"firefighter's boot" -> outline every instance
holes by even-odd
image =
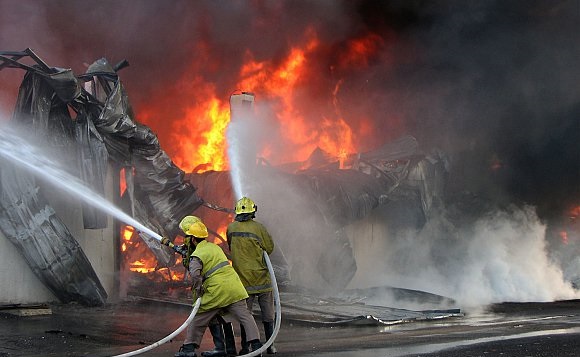
[[[263,322],[264,329],[266,341],[268,341],[273,334],[274,328],[274,322]],[[277,349],[275,347],[273,342],[267,349],[267,353],[270,354],[275,354],[277,353]]]
[[[250,351],[252,352],[257,350],[263,346],[259,339],[254,339],[256,340],[249,341],[248,345],[250,346]],[[262,357],[262,354],[259,354],[258,357]]]
[[[227,355],[226,353],[224,333],[220,324],[210,324],[208,327],[212,336],[213,341],[215,346],[213,350],[201,352],[201,357],[224,357]]]
[[[189,343],[191,344],[183,344],[180,348],[178,352],[174,354],[174,357],[197,357],[197,355],[195,351],[199,346],[193,343]]]
[[[246,334],[243,325],[241,325],[240,328],[241,348],[240,352],[239,350],[239,355],[244,355],[249,353],[250,352],[248,343],[246,340]]]
[[[236,344],[234,331],[232,323],[225,323],[221,326],[223,327],[225,345],[225,349],[228,356],[235,356],[237,355],[236,348]]]

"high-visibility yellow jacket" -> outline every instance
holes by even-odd
[[[199,310],[201,312],[222,308],[241,300],[246,299],[248,295],[239,277],[229,262],[221,248],[215,244],[205,241],[201,241],[197,246],[192,255],[192,259],[189,266],[193,281],[194,302],[201,291],[201,302]],[[201,289],[198,288],[201,283]]]
[[[264,292],[272,291],[272,283],[268,268],[263,256],[263,251],[270,255],[275,247],[272,238],[266,228],[260,223],[251,219],[246,221],[235,221],[229,224],[226,233],[231,254],[232,264],[249,294],[256,294]]]

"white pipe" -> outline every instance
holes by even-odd
[[[140,349],[122,354],[113,356],[111,357],[125,357],[134,356],[146,352],[155,348],[171,340],[180,333],[191,323],[197,312],[199,308],[201,302],[201,298],[198,298],[195,303],[191,313],[184,323],[176,330],[172,333],[164,338],[150,345]]]
[[[281,308],[280,297],[278,288],[272,264],[267,253],[264,251],[263,253],[265,261],[266,261],[271,278],[274,296],[276,312],[274,330],[271,337],[264,343],[262,347],[257,350],[241,356],[245,356],[252,357],[257,356],[264,352],[268,347],[272,345],[279,331],[281,323]]]
[[[281,324],[281,308],[280,297],[276,279],[272,265],[268,255],[264,250],[263,254],[271,277],[274,296],[276,313],[274,330],[271,337],[264,343],[262,347],[257,350],[241,356],[255,357],[259,355],[272,345],[279,331]],[[164,338],[152,344],[141,349],[118,355],[112,356],[110,357],[128,357],[137,355],[153,349],[167,342],[172,339],[184,330],[191,322],[195,316],[199,308],[201,302],[201,298],[198,298],[195,303],[191,313],[187,320],[176,330],[172,333]]]

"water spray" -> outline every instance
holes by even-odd
[[[235,196],[236,197],[242,197],[241,180],[241,174],[239,168],[241,167],[240,160],[240,152],[239,148],[240,144],[239,140],[235,134],[235,127],[240,125],[238,123],[230,123],[227,130],[228,142],[228,156],[230,164],[230,174],[232,186]]]
[[[33,172],[43,179],[48,181],[54,185],[78,197],[87,203],[113,216],[129,225],[133,226],[137,230],[143,232],[161,242],[163,237],[149,228],[135,220],[135,219],[89,188],[78,178],[68,173],[62,168],[45,156],[41,151],[19,136],[16,131],[4,125],[0,131],[0,155],[19,165]]]
[[[4,124],[0,129],[0,155],[16,164],[29,170],[58,187],[78,197],[87,203],[101,210],[134,227],[137,231],[145,233],[163,244],[167,245],[180,253],[179,248],[157,233],[146,226],[140,223],[94,191],[89,188],[78,178],[68,173],[47,157],[37,148],[19,136],[17,132]],[[281,320],[281,311],[279,294],[273,268],[268,256],[264,251],[264,257],[271,275],[276,307],[276,322],[272,336],[261,348],[246,355],[250,357],[256,356],[272,344],[279,331]],[[198,298],[189,316],[181,326],[168,336],[150,345],[140,349],[112,357],[125,357],[134,356],[151,350],[171,340],[180,333],[191,323],[199,308],[202,299]]]
[[[267,348],[271,346],[275,340],[280,329],[281,323],[281,305],[279,292],[276,279],[274,272],[273,267],[267,253],[264,251],[263,255],[266,262],[271,277],[274,296],[275,304],[275,309],[276,313],[275,318],[275,324],[273,332],[270,338],[264,343],[262,347],[243,356],[253,357],[258,356],[268,349]]]
[[[180,249],[168,240],[139,222],[90,189],[78,178],[69,174],[55,163],[43,155],[38,148],[33,146],[19,136],[17,132],[5,125],[0,130],[0,155],[20,166],[24,167],[62,189],[81,198],[85,202],[101,210],[134,227],[140,232],[143,232],[180,253]],[[191,323],[199,308],[202,299],[198,298],[195,302],[192,310],[186,321],[174,332],[162,339],[146,347],[113,357],[127,357],[141,354],[169,341],[180,333]]]
[[[232,186],[236,198],[242,198],[243,174],[242,168],[251,165],[255,165],[256,152],[255,147],[255,138],[252,134],[252,129],[250,124],[253,117],[254,99],[254,94],[247,92],[236,91],[230,97],[230,121],[227,128],[228,156],[230,167],[230,173]]]
[[[236,92],[230,96],[230,109],[231,119],[227,129],[228,149],[228,156],[230,164],[230,177],[236,200],[243,198],[242,190],[244,174],[243,176],[242,167],[252,167],[255,163],[256,156],[255,143],[255,138],[251,136],[252,130],[251,121],[253,114],[254,94],[247,92]],[[268,268],[272,283],[275,305],[275,324],[273,332],[270,338],[257,350],[244,355],[250,357],[261,355],[266,349],[272,345],[279,331],[281,324],[281,305],[278,287],[273,267],[268,255],[264,250],[263,256]]]

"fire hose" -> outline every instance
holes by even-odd
[[[267,348],[271,346],[275,339],[279,331],[281,323],[281,308],[280,297],[276,279],[274,272],[273,267],[268,255],[264,250],[263,255],[265,260],[271,277],[274,296],[276,313],[275,318],[275,323],[274,330],[271,336],[263,345],[263,346],[256,350],[244,355],[250,357],[261,355]]]
[[[137,350],[118,355],[112,357],[125,357],[134,356],[146,352],[155,348],[171,340],[183,331],[193,320],[200,306],[201,298],[198,298],[195,303],[193,308],[189,316],[183,324],[171,334],[156,342],[150,345]]]
[[[5,144],[0,153],[4,157],[31,170],[66,191],[79,195],[85,202],[106,212],[134,227],[141,233],[147,234],[161,243],[169,246],[179,253],[183,254],[181,247],[174,245],[149,228],[140,223],[117,207],[111,206],[109,201],[97,194],[85,195],[86,192],[92,192],[83,183],[76,178],[54,169],[52,162],[48,161],[25,142],[13,140],[20,137],[3,127],[8,136],[0,131],[0,143]],[[279,293],[273,269],[268,256],[264,251],[264,256],[271,276],[276,306],[276,317],[275,328],[271,337],[261,348],[243,356],[255,356],[263,351],[272,344],[280,328],[281,316]],[[190,315],[184,323],[170,335],[146,347],[130,352],[111,357],[126,357],[138,355],[164,344],[182,332],[193,320],[202,301],[198,297]],[[205,205],[210,208],[230,212],[229,210],[210,204]],[[18,155],[13,152],[16,146],[25,151]],[[30,157],[29,153],[34,153],[35,161],[22,159]]]
[[[280,297],[276,279],[272,265],[268,255],[265,251],[263,254],[271,277],[275,303],[275,310],[276,310],[274,331],[269,339],[258,349],[242,356],[253,357],[259,355],[272,345],[279,331],[281,324],[281,308]],[[171,334],[152,344],[137,350],[118,355],[112,356],[113,357],[126,357],[135,356],[153,349],[171,340],[183,331],[193,320],[199,308],[201,302],[201,298],[198,298],[195,303],[193,308],[189,316],[183,324]],[[176,248],[179,247],[172,244],[170,247],[179,252]],[[163,242],[165,245],[170,245],[164,242]]]

